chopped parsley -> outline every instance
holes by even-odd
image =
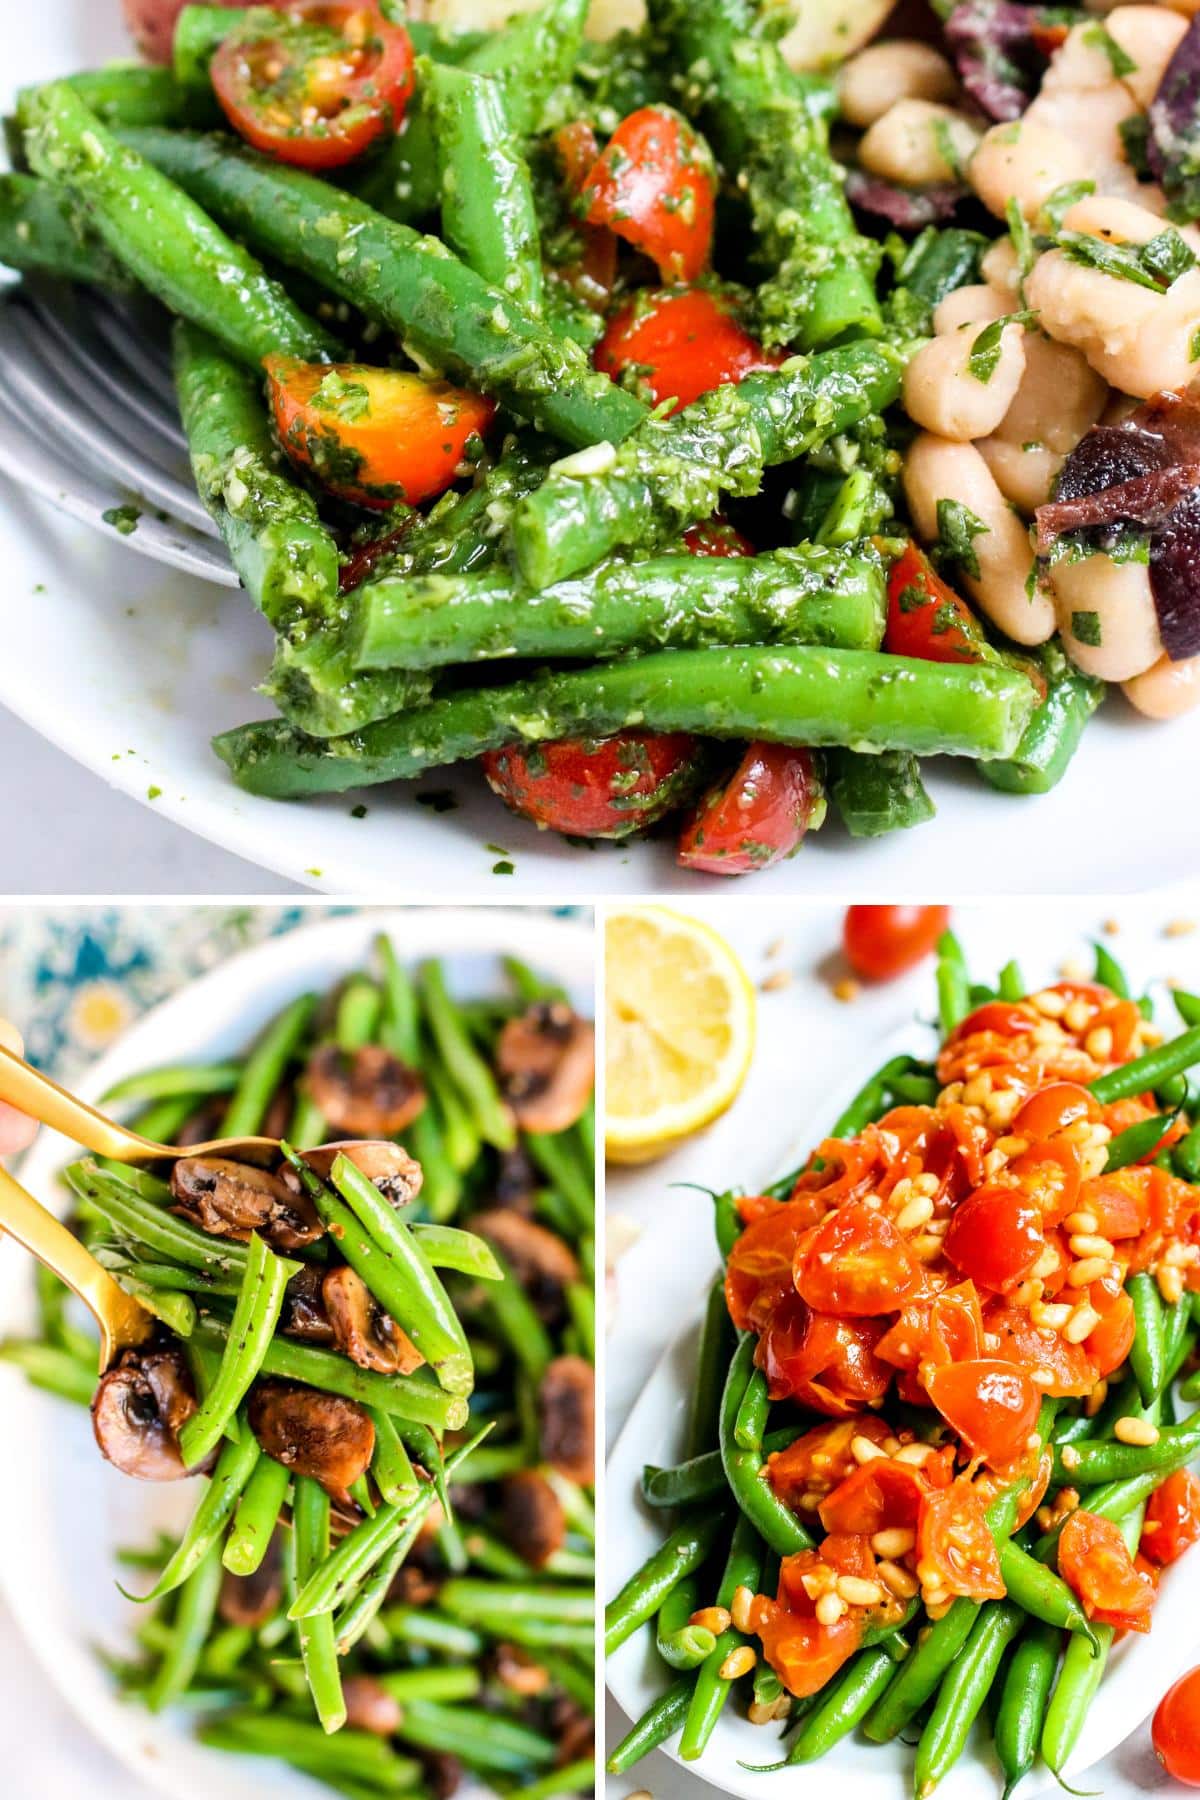
[[[1000,360],[1003,330],[1006,326],[1013,323],[1023,325],[1031,323],[1035,316],[1032,312],[1022,311],[1003,316],[988,323],[975,335],[968,357],[967,368],[972,377],[984,384],[988,383],[996,371]]]
[[[503,860],[495,863],[492,867],[491,872],[495,875],[507,876],[515,873],[515,868],[513,863],[507,860]]]
[[[1071,617],[1071,630],[1073,635],[1080,643],[1093,647],[1100,646],[1102,639],[1100,615],[1095,611],[1073,611]]]
[[[988,533],[990,528],[962,503],[942,497],[937,503],[938,538],[931,551],[931,559],[941,572],[953,567],[976,579],[980,577],[980,565],[974,545],[975,538]]]
[[[1088,233],[1064,231],[1058,235],[1057,244],[1071,260],[1155,292],[1164,292],[1181,276],[1196,266],[1196,257],[1178,231],[1169,226],[1144,244],[1112,243]]]
[[[1014,195],[1006,202],[1006,218],[1010,235],[1017,258],[1020,279],[1022,283],[1035,262],[1037,254],[1029,224],[1025,218],[1018,200]]]
[[[361,382],[349,381],[336,369],[329,369],[312,395],[312,404],[317,410],[332,414],[344,423],[352,424],[370,414],[370,396],[367,387]]]
[[[1080,200],[1095,194],[1095,182],[1087,178],[1064,184],[1053,190],[1044,201],[1040,210],[1040,217],[1044,219],[1052,231],[1056,233],[1060,230],[1065,213]]]
[[[131,504],[125,504],[105,511],[102,515],[103,522],[115,529],[120,535],[127,536],[131,535],[136,531],[141,515],[140,509]]]
[[[1119,78],[1137,72],[1139,65],[1117,42],[1103,23],[1095,23],[1083,33],[1083,42],[1090,47],[1101,50],[1106,56],[1114,77]]]

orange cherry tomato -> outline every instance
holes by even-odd
[[[963,1441],[994,1468],[1007,1467],[1026,1453],[1029,1438],[1035,1430],[1041,1397],[1032,1379],[1016,1366],[990,1357],[968,1362],[938,1366],[930,1371],[925,1382],[930,1400]]]
[[[911,539],[891,568],[888,583],[888,608],[884,648],[888,653],[925,660],[956,663],[979,661],[986,644],[977,619],[957,593],[939,577],[928,558]]]
[[[281,355],[264,358],[270,401],[280,442],[292,461],[309,471],[329,492],[368,508],[386,508],[401,500],[414,506],[443,492],[463,471],[464,458],[478,447],[496,412],[494,400],[413,373],[363,365],[318,365]]]
[[[1086,1088],[1074,1082],[1060,1081],[1050,1083],[1039,1089],[1028,1098],[1016,1114],[1010,1128],[1013,1133],[1032,1140],[1041,1140],[1050,1137],[1082,1119],[1095,1123],[1101,1120],[1101,1107]]]
[[[715,167],[708,146],[681,114],[666,105],[642,107],[622,120],[584,182],[581,198],[589,225],[605,226],[651,258],[664,281],[693,282],[708,264],[712,244],[716,187]]]
[[[1094,1367],[1097,1379],[1106,1377],[1126,1359],[1132,1346],[1136,1331],[1136,1324],[1133,1303],[1128,1294],[1121,1292],[1111,1307],[1101,1315],[1100,1321],[1084,1341],[1082,1347],[1088,1359]],[[1093,1284],[1089,1291],[1094,1307],[1097,1297],[1094,1291],[1099,1284]]]
[[[880,1446],[889,1434],[888,1426],[874,1413],[860,1412],[807,1431],[784,1450],[770,1454],[767,1460],[767,1478],[776,1494],[795,1510],[805,1510],[802,1504],[805,1496],[825,1497],[859,1467],[850,1447],[854,1437],[863,1436]]]
[[[822,1502],[818,1510],[821,1523],[827,1532],[864,1534],[868,1537],[887,1527],[915,1528],[923,1497],[930,1486],[922,1471],[911,1464],[896,1461],[888,1457],[877,1457],[853,1470]]]
[[[1060,1333],[1036,1326],[1026,1308],[996,1303],[985,1309],[984,1318],[986,1331],[1000,1338],[1000,1345],[994,1354],[1003,1361],[1015,1365],[1031,1375],[1037,1371],[1041,1391],[1055,1397],[1080,1396],[1090,1393],[1097,1379],[1096,1370],[1082,1346],[1069,1343]],[[1043,1388],[1041,1377],[1051,1378]]]
[[[947,1258],[980,1289],[1003,1293],[1015,1288],[1029,1273],[1041,1254],[1043,1243],[1040,1213],[1015,1187],[984,1186],[968,1197],[953,1212],[943,1246]]]
[[[857,1649],[864,1630],[862,1617],[850,1610],[832,1626],[821,1625],[813,1615],[798,1614],[769,1600],[759,1599],[752,1615],[752,1627],[761,1639],[765,1658],[789,1692],[800,1699],[820,1691]]]
[[[722,384],[738,382],[750,372],[778,367],[783,356],[766,350],[738,322],[732,299],[704,287],[657,291],[640,290],[615,313],[593,354],[594,365],[616,381],[626,369],[634,369],[647,398],[656,405],[672,399],[676,410]]]
[[[795,1294],[785,1297],[775,1309],[761,1337],[756,1358],[767,1377],[772,1400],[790,1396],[809,1409],[833,1417],[844,1417],[883,1400],[890,1382],[891,1370],[874,1352],[883,1327],[872,1320],[853,1321],[812,1313]]]
[[[1037,1208],[1044,1226],[1058,1223],[1077,1207],[1081,1176],[1079,1155],[1075,1145],[1060,1138],[1053,1138],[1048,1141],[1037,1142],[1009,1163],[1006,1173],[1015,1180]]]
[[[761,1331],[784,1296],[793,1293],[793,1262],[800,1235],[812,1227],[811,1209],[807,1200],[782,1203],[746,1227],[735,1242],[726,1264],[725,1295],[730,1316],[737,1330]]]
[[[1096,1217],[1098,1234],[1113,1242],[1138,1237],[1150,1221],[1150,1171],[1139,1167],[1128,1167],[1090,1180],[1081,1186],[1076,1208]]]
[[[918,1295],[925,1286],[924,1270],[909,1251],[905,1238],[882,1212],[861,1202],[851,1202],[829,1213],[803,1246],[798,1246],[794,1280],[798,1293],[815,1311],[866,1318],[893,1311]]]
[[[1173,1472],[1152,1495],[1147,1506],[1140,1548],[1145,1556],[1158,1566],[1166,1566],[1175,1561],[1200,1538],[1200,1480],[1188,1469]]]
[[[1154,1584],[1137,1571],[1117,1523],[1080,1508],[1069,1515],[1060,1535],[1058,1549],[1059,1572],[1076,1593],[1089,1619],[1138,1632],[1149,1632],[1154,1598]]]
[[[1184,1674],[1168,1691],[1156,1710],[1152,1722],[1152,1739],[1156,1755],[1170,1776],[1185,1785],[1200,1786],[1200,1666]]]
[[[932,953],[940,936],[949,927],[950,909],[945,906],[857,905],[847,908],[843,929],[843,949],[850,966],[860,975],[869,980],[889,980],[914,967]]]
[[[978,1600],[1003,1597],[1005,1589],[995,1542],[986,1520],[983,1501],[968,1483],[959,1479],[947,1487],[927,1494],[922,1500],[917,1531],[917,1565],[937,1571],[942,1588],[952,1594]]]

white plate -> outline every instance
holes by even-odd
[[[682,1457],[689,1396],[693,1382],[700,1324],[698,1316],[662,1358],[633,1407],[608,1460],[606,1475],[606,1584],[613,1594],[663,1540],[664,1517],[639,1499],[643,1464],[668,1465]],[[1147,1637],[1126,1639],[1110,1657],[1099,1698],[1094,1702],[1067,1774],[1089,1768],[1122,1741],[1146,1716],[1150,1697],[1159,1696],[1179,1672],[1182,1648],[1194,1643],[1197,1569],[1185,1563],[1165,1573],[1155,1610],[1153,1631]],[[772,1800],[771,1777],[742,1768],[778,1760],[783,1754],[775,1730],[753,1726],[732,1707],[725,1707],[702,1758],[686,1765],[678,1758],[676,1736],[665,1750],[675,1763],[724,1792],[751,1800]],[[836,1792],[839,1800],[891,1800],[910,1791],[912,1751],[898,1741],[879,1747],[854,1734],[822,1761],[814,1775],[816,1793]],[[663,1668],[648,1631],[642,1629],[606,1661],[606,1680],[611,1693],[629,1718],[637,1718],[664,1687]],[[993,1800],[1004,1786],[986,1728],[978,1725],[970,1749],[938,1787],[939,1800]],[[780,1174],[796,1168],[855,1094],[871,1069],[864,1066],[822,1098],[819,1116],[793,1138],[777,1169]],[[928,1056],[937,1045],[932,1030],[909,1026],[872,1042],[866,1059],[872,1067],[899,1053]],[[1040,1763],[1019,1790],[1030,1797],[1054,1785],[1056,1777]],[[789,1785],[806,1777],[791,1772],[783,1780]],[[726,1178],[724,1171],[713,1170],[713,1182]]]
[[[238,1759],[206,1750],[191,1739],[187,1717],[150,1715],[117,1699],[94,1650],[97,1645],[126,1653],[138,1613],[114,1589],[115,1550],[149,1542],[158,1528],[177,1529],[194,1510],[198,1484],[144,1485],[120,1475],[97,1453],[86,1412],[41,1394],[6,1366],[0,1369],[0,1415],[5,1441],[20,1448],[20,1479],[0,1482],[0,1585],[36,1656],[71,1705],[113,1752],[170,1800],[256,1800],[328,1793],[285,1768],[257,1758]],[[150,1012],[77,1085],[84,1098],[95,1099],[124,1074],[180,1059],[215,1059],[240,1050],[271,1015],[300,991],[325,991],[347,972],[366,963],[378,931],[389,929],[402,957],[443,956],[455,992],[479,994],[501,990],[500,954],[515,953],[566,986],[579,1006],[591,1011],[594,988],[590,930],[580,923],[497,909],[366,913],[309,925],[237,956]],[[30,1328],[32,1313],[29,1260],[8,1245],[0,1253],[0,1333]],[[60,1210],[64,1199],[55,1176],[73,1152],[63,1139],[45,1132],[22,1165],[21,1179],[38,1198]]]
[[[434,771],[421,782],[290,806],[252,798],[235,789],[208,747],[212,733],[271,711],[251,690],[266,671],[270,636],[243,596],[176,575],[33,501],[0,478],[0,543],[5,569],[4,654],[0,659],[0,700],[89,769],[144,803],[152,787],[162,791],[151,803],[178,823],[267,869],[325,890],[384,899],[475,893],[575,897],[657,890],[698,893],[713,882],[676,869],[670,841],[588,851],[512,818],[488,792],[474,768]],[[1196,867],[1200,817],[1195,808],[1173,808],[1169,831],[1148,795],[1169,790],[1174,774],[1200,761],[1200,711],[1169,726],[1140,722],[1116,695],[1092,725],[1069,775],[1051,796],[1024,801],[993,793],[970,770],[944,759],[932,769],[931,787],[941,815],[918,833],[855,843],[832,821],[795,860],[754,877],[754,895],[874,893],[877,898],[906,897],[913,891],[913,856],[919,860],[922,890],[968,895],[1028,891],[1033,884],[1048,892],[1135,891],[1186,877]],[[0,94],[26,80],[67,72],[128,50],[116,21],[117,0],[42,0],[10,9]],[[414,793],[449,787],[461,801],[458,810],[438,815],[417,804]],[[510,851],[515,873],[498,881],[491,871],[500,858],[489,843]],[[370,809],[363,820],[350,816],[359,799]]]

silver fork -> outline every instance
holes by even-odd
[[[191,476],[169,366],[164,313],[69,283],[26,280],[0,294],[0,471],[65,513],[110,535],[136,513],[136,522],[125,538],[130,548],[207,580],[236,588],[238,581],[218,533],[199,500]]]

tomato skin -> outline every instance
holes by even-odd
[[[1035,1428],[1040,1405],[1039,1389],[1018,1366],[992,1358],[938,1366],[930,1371],[925,1384],[932,1403],[973,1452],[996,1468],[1007,1467],[1020,1459]]]
[[[1030,1373],[1041,1369],[1054,1377],[1044,1392],[1053,1397],[1082,1396],[1091,1392],[1097,1378],[1096,1371],[1083,1346],[1069,1343],[1060,1333],[1036,1327],[1027,1309],[995,1301],[984,1310],[985,1329],[1000,1338],[1000,1346],[993,1355]]]
[[[754,547],[744,535],[718,513],[709,519],[690,526],[683,534],[682,545],[692,555],[720,557],[756,555]]]
[[[1083,1348],[1095,1368],[1097,1379],[1106,1377],[1126,1359],[1132,1346],[1136,1332],[1136,1322],[1133,1303],[1128,1294],[1121,1292],[1112,1308],[1102,1315],[1099,1323],[1084,1341]]]
[[[211,62],[211,78],[217,100],[233,128],[256,149],[282,162],[309,169],[341,167],[361,156],[379,137],[400,127],[414,84],[412,43],[404,28],[384,21],[372,4],[355,4],[342,0],[290,0],[278,9],[285,22],[276,35],[252,37],[240,28],[220,43]],[[314,44],[306,55],[298,29],[307,25],[331,28],[342,41],[336,53]]]
[[[676,859],[681,867],[731,877],[761,870],[796,853],[809,829],[822,823],[826,807],[823,784],[811,751],[759,742],[750,743],[732,773],[712,786],[699,800],[683,825]]]
[[[855,972],[866,979],[886,981],[913,968],[934,950],[938,939],[949,925],[950,910],[947,906],[857,905],[847,908],[843,930],[843,947],[846,958]]]
[[[889,573],[887,623],[883,648],[891,654],[938,662],[959,663],[979,661],[985,644],[978,621],[962,598],[938,576],[931,563],[911,539]]]
[[[855,1201],[831,1212],[797,1250],[795,1281],[797,1292],[815,1311],[844,1316],[869,1317],[892,1312],[920,1294],[926,1285],[923,1267],[911,1256],[904,1236],[880,1210]]]
[[[1003,1597],[1005,1590],[997,1549],[985,1516],[983,1502],[966,1481],[955,1480],[949,1486],[926,1495],[921,1502],[917,1541],[918,1567],[937,1572],[942,1587],[952,1594],[978,1600]]]
[[[888,1426],[874,1413],[855,1414],[812,1428],[782,1451],[774,1452],[767,1459],[767,1479],[776,1494],[795,1510],[801,1510],[801,1502],[806,1495],[827,1496],[859,1468],[850,1447],[854,1437],[863,1436],[880,1446],[888,1435]]]
[[[429,381],[414,373],[350,364],[321,366],[278,354],[264,358],[269,398],[280,443],[291,460],[312,473],[329,492],[367,508],[387,508],[400,499],[414,506],[441,493],[455,481],[470,446],[481,438],[495,415],[495,402],[440,381]]]
[[[863,1534],[868,1537],[883,1529],[896,1526],[910,1529],[916,1526],[923,1498],[930,1486],[920,1469],[887,1457],[878,1457],[856,1468],[844,1478],[822,1502],[818,1510],[822,1526],[827,1532]]]
[[[1044,1227],[1057,1224],[1077,1208],[1081,1177],[1079,1153],[1073,1144],[1060,1137],[1032,1144],[1030,1148],[1009,1163],[1007,1173],[1016,1180],[1021,1190],[1035,1206]]]
[[[604,739],[569,738],[535,745],[513,745],[486,753],[479,759],[489,785],[512,811],[542,827],[576,836],[621,839],[649,825],[680,804],[695,787],[700,765],[697,741],[686,733],[660,734],[632,729]]]
[[[1093,1123],[1101,1121],[1101,1107],[1087,1089],[1074,1082],[1060,1081],[1042,1086],[1026,1100],[1014,1117],[1011,1129],[1013,1133],[1035,1141],[1049,1138],[1077,1121],[1085,1119]]]
[[[776,1306],[760,1338],[755,1360],[767,1376],[769,1395],[774,1400],[792,1397],[801,1405],[833,1418],[847,1417],[883,1400],[893,1372],[874,1354],[883,1326],[867,1320],[853,1321],[812,1312],[796,1294],[790,1294]]]
[[[1058,1570],[1077,1595],[1090,1620],[1138,1632],[1149,1632],[1154,1598],[1154,1585],[1137,1571],[1120,1530],[1114,1522],[1080,1508],[1070,1514],[1060,1534],[1058,1549]]]
[[[673,399],[673,412],[722,384],[738,382],[750,372],[778,367],[783,356],[765,349],[738,323],[732,302],[706,288],[640,291],[614,314],[593,353],[595,366],[616,381],[627,368],[636,367],[639,388],[654,405]]]
[[[1015,1187],[987,1186],[978,1189],[954,1210],[944,1241],[945,1256],[979,1288],[1005,1294],[1020,1284],[1035,1265],[1043,1248],[1040,1214]]]
[[[799,1699],[818,1692],[857,1650],[864,1629],[861,1617],[849,1611],[835,1625],[823,1626],[812,1616],[796,1613],[769,1600],[759,1599],[752,1615],[752,1627],[761,1639],[765,1658],[789,1692]]]
[[[813,1226],[812,1208],[808,1202],[801,1200],[777,1205],[743,1230],[732,1249],[726,1263],[725,1298],[731,1319],[738,1330],[762,1332],[783,1299],[794,1294],[793,1267],[796,1248],[802,1234]]]
[[[1190,1470],[1182,1469],[1171,1474],[1153,1494],[1148,1503],[1140,1548],[1148,1559],[1161,1567],[1173,1563],[1200,1538],[1200,1480]]]
[[[652,259],[664,281],[693,282],[708,264],[712,244],[716,185],[712,153],[684,117],[672,108],[660,105],[641,108],[622,120],[584,182],[581,198],[589,225],[606,226]]]
[[[580,239],[580,257],[578,263],[561,271],[564,281],[594,310],[604,311],[616,280],[618,240],[610,230],[580,222],[577,227]],[[553,142],[562,170],[565,188],[572,197],[578,196],[588,175],[599,155],[599,144],[592,126],[586,120],[575,120],[564,125],[553,133]]]
[[[1152,1739],[1156,1755],[1169,1775],[1186,1786],[1200,1786],[1200,1666],[1184,1674],[1168,1691],[1154,1713],[1152,1724]]]
[[[1078,1204],[1080,1209],[1096,1217],[1098,1233],[1113,1242],[1138,1237],[1150,1222],[1150,1172],[1139,1167],[1129,1167],[1090,1180],[1081,1187]]]

